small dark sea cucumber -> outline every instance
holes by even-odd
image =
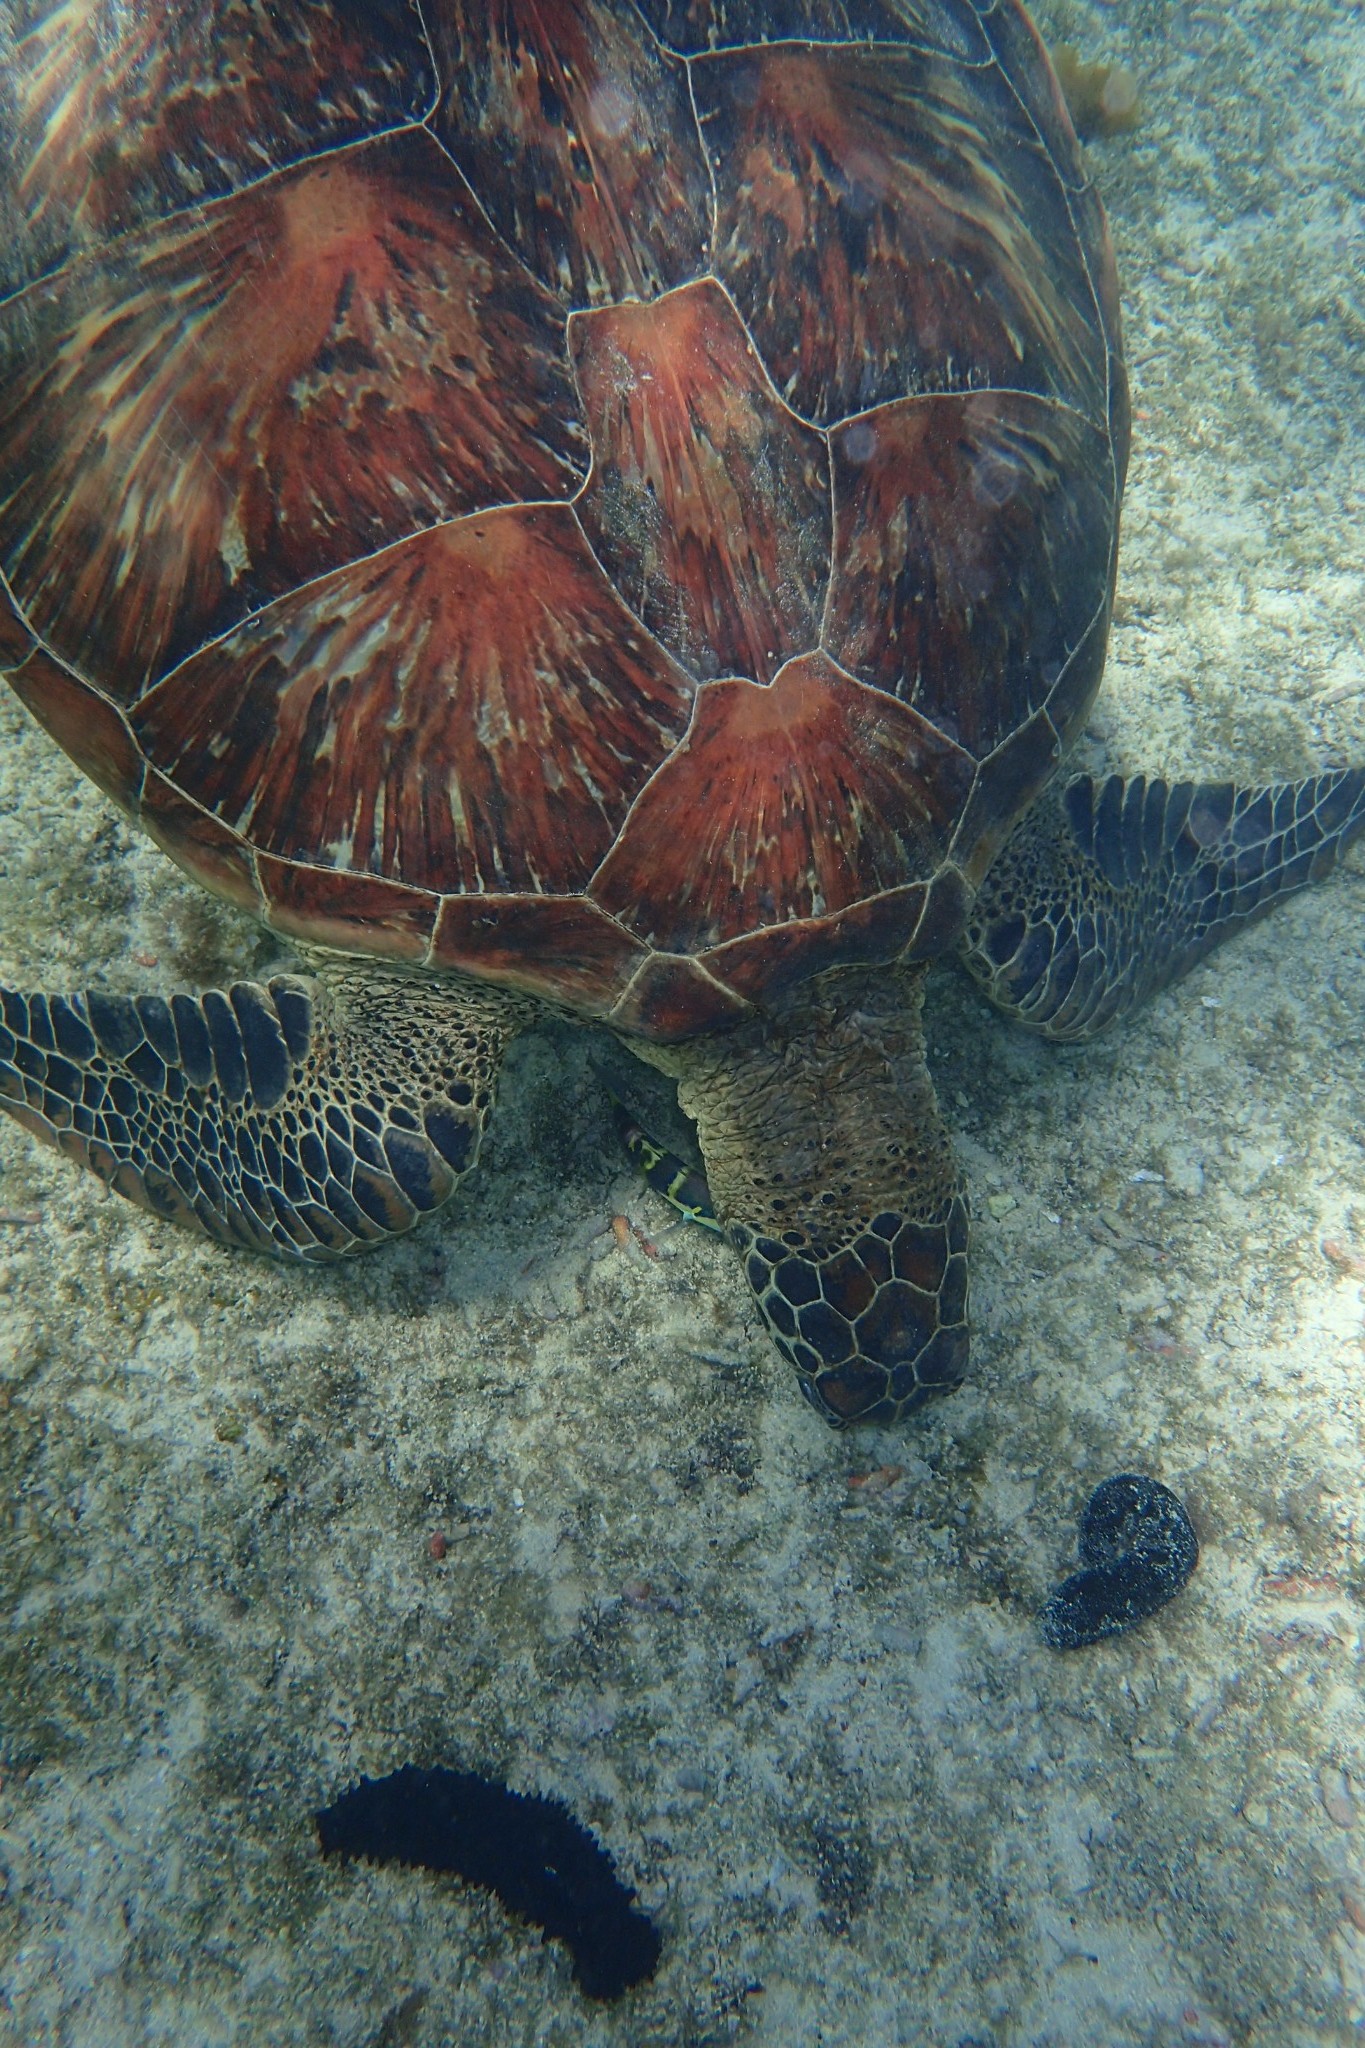
[[[632,1906],[637,1893],[617,1878],[613,1859],[589,1830],[556,1798],[516,1793],[497,1780],[450,1768],[406,1766],[378,1780],[364,1779],[315,1815],[323,1854],[405,1865],[451,1874],[495,1892],[505,1906],[569,1946],[576,1981],[588,1997],[609,2001],[654,1974],[662,1938],[650,1919]]]
[[[1047,1600],[1039,1616],[1044,1640],[1056,1650],[1086,1646],[1127,1630],[1159,1610],[1183,1588],[1198,1562],[1198,1540],[1189,1515],[1177,1496],[1161,1483],[1143,1475],[1125,1474],[1104,1481],[1088,1500],[1079,1524],[1079,1549],[1085,1569],[1066,1579]]]

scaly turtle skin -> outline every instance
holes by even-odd
[[[3,996],[0,1078],[6,1108],[127,1194],[230,1243],[309,1258],[342,1254],[410,1227],[473,1167],[506,1039],[543,1005],[604,1023],[676,1080],[697,1128],[718,1217],[804,1390],[831,1420],[893,1419],[967,1366],[967,1201],[924,1067],[919,998],[928,963],[956,949],[1001,1007],[1057,1037],[1097,1029],[1331,859],[1363,814],[1358,771],[1258,793],[1205,784],[1053,782],[1097,689],[1105,653],[1128,431],[1114,270],[1103,218],[1041,45],[1017,0],[432,0],[289,0],[278,5],[31,0],[6,27],[0,329],[0,665],[35,717],[183,868],[297,947],[310,972],[194,997]]]

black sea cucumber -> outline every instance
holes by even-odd
[[[1198,1561],[1198,1540],[1188,1514],[1177,1496],[1157,1480],[1127,1473],[1107,1480],[1094,1491],[1081,1516],[1078,1545],[1085,1569],[1063,1581],[1045,1604],[1039,1616],[1044,1640],[1055,1649],[1085,1646],[1126,1630],[1156,1612],[1183,1588]]]
[[[617,1878],[613,1861],[594,1836],[557,1798],[517,1794],[498,1781],[455,1769],[406,1766],[379,1780],[364,1779],[315,1816],[323,1854],[416,1866],[454,1875],[495,1892],[505,1906],[569,1946],[576,1981],[588,1997],[609,2000],[653,1974],[661,1950],[660,1935],[650,1919],[632,1906],[637,1893]]]

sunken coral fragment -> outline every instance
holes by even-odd
[[[378,1780],[364,1779],[315,1816],[323,1855],[413,1866],[454,1875],[494,1892],[505,1906],[569,1947],[575,1981],[589,1998],[611,2001],[654,1974],[662,1943],[653,1922],[633,1905],[637,1893],[618,1879],[612,1857],[561,1801],[550,1797],[518,1794],[499,1781],[456,1769],[406,1766]]]
[[[1053,66],[1077,134],[1084,139],[1106,139],[1135,128],[1143,117],[1137,80],[1130,68],[1116,63],[1084,61],[1073,45],[1059,44],[1051,51]]]

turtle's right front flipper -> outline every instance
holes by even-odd
[[[1263,915],[1276,902],[1328,874],[1345,846],[1365,825],[1365,768],[1326,772],[1303,781],[1242,790],[1230,784],[1082,777],[1047,793],[1017,827],[982,884],[962,948],[965,963],[992,1002],[1022,1023],[1056,1040],[1088,1038],[1182,975],[1227,937]]]
[[[164,1218],[196,1226],[222,1242],[311,1260],[339,1256],[408,1229],[447,1199],[476,1161],[504,1047],[523,1017],[517,1000],[467,984],[416,984],[361,971],[326,983],[286,977],[193,996],[26,996],[0,989],[0,1107],[126,1196]]]

